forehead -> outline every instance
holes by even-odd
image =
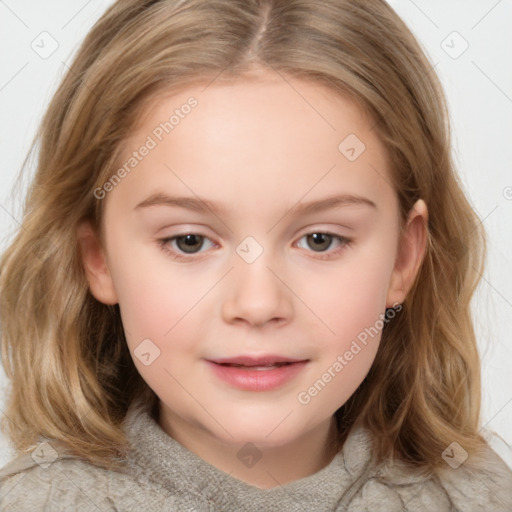
[[[289,142],[305,138],[325,138],[327,143],[334,141],[345,133],[358,133],[362,137],[375,139],[370,129],[373,123],[366,111],[358,106],[352,99],[317,82],[290,77],[266,71],[258,74],[223,80],[215,79],[206,83],[199,83],[174,91],[163,91],[148,102],[144,114],[131,138],[139,138],[148,133],[151,128],[170,119],[175,112],[181,118],[173,128],[172,137],[176,139],[180,133],[202,128],[201,137],[205,138],[230,133],[241,142],[242,136],[257,133],[259,142],[264,138],[274,140],[277,131]],[[189,117],[190,130],[174,130],[189,113],[182,114],[181,109],[190,110],[193,115]],[[187,103],[192,97],[198,106],[188,109]],[[213,140],[219,142],[220,136]]]
[[[191,85],[178,91],[166,91],[153,99],[137,126],[126,141],[119,166],[134,158],[133,154],[144,146],[150,147],[137,161],[112,195],[128,195],[132,207],[145,195],[161,191],[192,194],[220,202],[232,200],[255,206],[263,206],[263,200],[283,202],[309,200],[334,192],[373,195],[392,194],[387,156],[384,146],[373,131],[371,119],[354,101],[317,83],[268,72],[257,76],[243,77],[228,82],[221,80]]]

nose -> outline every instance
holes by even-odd
[[[252,326],[262,326],[268,323],[277,323],[284,324],[290,321],[293,309],[292,299],[293,294],[287,285],[285,276],[281,275],[279,271],[274,268],[274,264],[264,251],[255,262],[247,263],[241,259],[235,263],[235,267],[230,274],[222,306],[223,319],[228,323],[246,323]]]

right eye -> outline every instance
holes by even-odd
[[[188,233],[186,234],[178,235],[157,240],[159,245],[165,253],[178,260],[188,260],[192,259],[193,255],[203,251],[197,251],[202,247],[205,240],[210,241],[214,245],[207,236],[196,233]]]
[[[322,231],[317,231],[311,232],[302,236],[297,243],[298,245],[301,239],[305,239],[308,246],[318,244],[317,247],[321,250],[309,250],[308,252],[316,253],[316,258],[323,259],[329,259],[337,256],[347,247],[352,243],[352,239],[333,233]],[[337,241],[337,245],[338,247],[332,250],[327,250],[332,247],[334,241]]]

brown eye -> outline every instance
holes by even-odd
[[[332,235],[325,233],[311,233],[313,234],[306,235],[308,244],[313,250],[322,252],[324,250],[329,248],[333,239]]]
[[[204,238],[202,235],[192,234],[189,234],[175,237],[177,248],[185,253],[194,254],[198,248],[199,250],[203,244]]]
[[[317,254],[316,258],[323,259],[331,259],[337,256],[351,244],[352,240],[342,236],[326,232],[314,232],[305,235],[298,241],[298,246],[308,250]],[[301,246],[301,242],[305,238],[306,244]],[[333,248],[333,241],[335,243]]]
[[[210,240],[207,236],[195,233],[186,233],[186,234],[169,237],[158,240],[158,244],[165,253],[168,254],[177,260],[190,260],[195,259],[194,255],[204,252],[209,248],[207,245],[206,249],[202,250],[205,244],[205,241],[210,244],[210,248],[215,246],[215,243]]]

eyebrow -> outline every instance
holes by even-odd
[[[203,213],[213,212],[216,215],[226,214],[227,210],[225,206],[209,200],[196,197],[175,196],[171,196],[161,193],[153,193],[137,205],[134,209],[141,209],[153,206],[160,206],[179,207]],[[302,203],[298,203],[286,213],[296,217],[309,215],[332,208],[355,205],[365,205],[378,210],[376,203],[367,198],[362,196],[349,194],[341,194],[327,197],[319,200]]]

